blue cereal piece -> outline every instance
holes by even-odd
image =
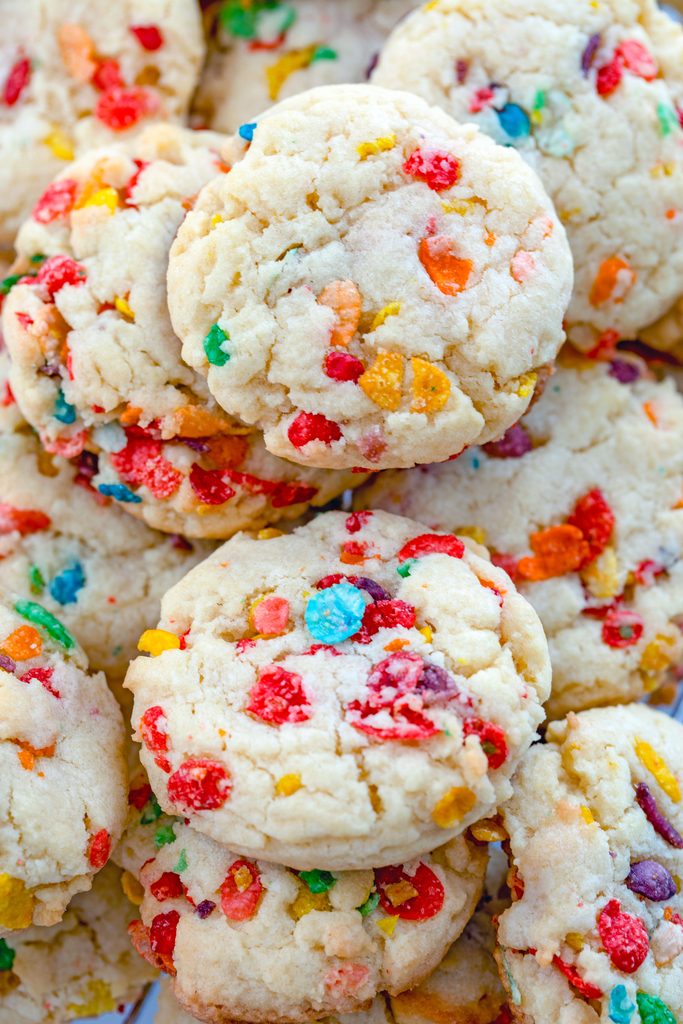
[[[343,582],[334,585],[316,594],[309,600],[305,612],[305,620],[310,633],[317,641],[327,644],[336,644],[354,635],[361,627],[366,605],[362,591],[348,583]]]

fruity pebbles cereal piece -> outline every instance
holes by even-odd
[[[509,993],[513,1020],[543,1024],[562,1022],[633,1024],[674,1024],[683,1018],[683,900],[679,889],[683,867],[683,726],[661,713],[636,705],[625,708],[593,709],[550,724],[544,745],[537,745],[526,754],[516,776],[514,795],[501,811],[510,841],[512,906],[500,918],[498,935],[501,975]]]
[[[26,432],[7,434],[0,431],[0,584],[18,596],[39,602],[79,639],[93,669],[105,671],[111,682],[120,682],[136,649],[142,623],[154,624],[158,620],[159,602],[162,594],[212,549],[210,545],[173,538],[155,532],[128,516],[90,486],[90,460],[83,458],[71,463],[43,452],[35,436]]]
[[[135,695],[134,722],[144,764],[161,806],[243,855],[278,861],[303,870],[376,867],[419,855],[463,831],[509,795],[509,777],[541,721],[550,681],[546,642],[537,617],[503,571],[493,566],[476,546],[451,535],[426,533],[419,524],[382,513],[346,515],[330,511],[285,537],[260,540],[241,535],[228,542],[165,596],[159,629],[141,637],[141,650],[152,653],[132,663],[125,682]]]
[[[230,172],[206,186],[171,247],[168,301],[185,359],[208,378],[209,389],[226,410],[263,430],[269,451],[299,463],[332,468],[389,468],[447,459],[468,444],[496,438],[529,406],[541,369],[553,360],[563,339],[562,320],[571,287],[571,262],[564,232],[535,176],[513,150],[497,146],[471,126],[459,125],[418,98],[361,85],[322,87],[278,105],[245,134],[254,139]]]
[[[113,844],[119,839],[125,820],[125,792],[124,729],[120,711],[102,675],[89,674],[85,658],[68,629],[38,601],[19,598],[3,590],[0,595],[0,868],[0,933],[6,935],[33,925],[52,925],[59,921],[72,895],[91,888],[94,874],[106,865]]]
[[[360,504],[405,514],[439,529],[456,530],[476,537],[493,551],[493,560],[507,570],[541,617],[548,640],[553,668],[553,687],[547,710],[550,718],[591,706],[635,700],[659,687],[682,658],[683,640],[680,624],[683,601],[683,400],[670,380],[660,384],[644,377],[642,363],[618,356],[610,362],[561,367],[531,411],[497,443],[468,451],[448,465],[380,476],[360,499]]]
[[[8,433],[23,427],[25,423],[15,399],[9,381],[10,364],[8,355],[0,340],[0,432]]]
[[[0,246],[9,247],[19,226],[45,188],[78,151],[132,134],[152,119],[181,120],[185,115],[200,72],[204,49],[198,5],[191,0],[137,0],[1,0],[2,38],[0,53]],[[41,216],[57,216],[66,199],[65,191],[55,190],[41,200]]]
[[[381,46],[398,21],[415,6],[415,0],[294,0],[285,3],[267,0],[227,0],[209,7],[209,55],[193,105],[193,117],[198,123],[223,131],[234,132],[251,117],[259,114],[273,103],[316,86],[365,81],[376,61]]]
[[[297,517],[310,503],[324,504],[360,477],[306,472],[268,456],[259,435],[224,415],[208,393],[204,378],[180,361],[180,344],[173,332],[167,311],[166,270],[169,246],[199,187],[226,170],[220,154],[223,136],[157,124],[125,148],[110,146],[80,158],[47,190],[69,186],[69,199],[58,216],[47,220],[35,211],[18,235],[18,278],[4,303],[4,330],[12,361],[10,376],[12,392],[48,451],[72,458],[86,452],[95,491],[158,529],[201,537],[226,537],[242,527],[258,528],[279,518]],[[213,337],[212,358],[223,359],[221,338]]]
[[[140,877],[144,892],[139,921],[130,926],[131,939],[140,953],[170,976],[174,994],[182,1006],[205,1020],[288,1024],[327,1014],[341,1014],[363,1009],[382,989],[397,993],[420,982],[438,963],[471,916],[482,888],[487,852],[461,836],[417,860],[385,868],[337,872],[317,870],[297,872],[278,865],[245,858],[178,821],[169,843],[150,843]]]
[[[569,338],[582,348],[591,350],[608,331],[627,338],[664,314],[680,295],[683,270],[683,137],[679,115],[683,97],[683,29],[659,10],[654,0],[495,0],[439,0],[425,5],[397,28],[386,46],[373,80],[379,85],[412,90],[458,119],[473,121],[498,142],[516,148],[539,173],[566,228],[573,253],[576,276],[574,295],[567,314]]]
[[[123,896],[121,871],[110,864],[97,875],[90,892],[75,895],[61,922],[51,927],[29,928],[0,941],[0,1020],[5,1024],[58,1024],[85,1016],[89,1017],[116,1010],[122,1003],[136,999],[146,983],[154,979],[155,973],[131,948],[126,926],[136,917],[135,907]]]

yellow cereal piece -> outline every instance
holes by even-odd
[[[121,887],[124,894],[129,901],[135,906],[141,906],[144,896],[144,888],[135,876],[130,871],[124,871],[121,877]]]
[[[275,528],[265,528],[260,530],[259,530],[256,536],[256,540],[266,540],[275,538],[283,535],[281,531]]]
[[[74,148],[71,140],[61,128],[55,127],[43,140],[44,144],[48,147],[56,158],[66,161],[71,161],[74,157]]]
[[[395,931],[399,918],[398,916],[393,915],[380,919],[382,920],[377,921],[377,926],[388,938],[392,937]]]
[[[584,948],[585,942],[584,937],[579,933],[571,932],[566,935],[565,940],[566,942],[574,951],[579,952]]]
[[[621,591],[621,582],[619,576],[619,568],[617,556],[613,547],[607,547],[596,560],[587,566],[581,573],[581,577],[591,595],[598,599],[607,599],[615,596]]]
[[[223,216],[217,213],[212,216],[210,222],[210,226],[213,230],[219,223],[225,222]]]
[[[292,50],[286,53],[274,63],[266,68],[266,79],[268,87],[269,96],[271,100],[276,100],[282,88],[289,77],[297,71],[309,66],[315,54],[317,46],[313,45],[304,48]]]
[[[381,309],[375,316],[371,325],[371,330],[375,330],[379,327],[384,324],[387,319],[391,317],[399,314],[401,307],[401,302],[392,302]]]
[[[358,383],[369,399],[381,408],[391,411],[395,411],[400,407],[404,374],[404,358],[401,354],[393,352],[380,352],[370,367],[360,376]]]
[[[5,873],[0,873],[0,926],[11,930],[15,930],[29,927],[32,921],[35,899],[21,879],[15,878]]]
[[[282,776],[277,782],[275,788],[278,795],[287,797],[292,795],[303,787],[300,774],[296,773],[290,773]]]
[[[460,216],[465,216],[472,211],[476,204],[470,200],[452,199],[450,200],[442,200],[441,205],[444,212],[448,214],[456,214]]]
[[[427,643],[431,643],[433,638],[433,633],[432,629],[428,624],[418,630],[422,635]]]
[[[487,536],[486,532],[483,528],[476,526],[464,526],[462,527],[458,527],[454,532],[456,535],[470,538],[480,545],[485,545]]]
[[[238,891],[243,892],[247,890],[254,883],[254,877],[249,869],[246,865],[242,865],[235,873],[233,877],[234,882]]]
[[[588,825],[592,824],[595,820],[593,815],[589,807],[585,805],[581,805],[580,809],[580,813],[583,820]]]
[[[476,802],[476,797],[472,790],[466,787],[453,787],[436,804],[432,812],[432,817],[437,826],[446,829],[451,828],[471,811]]]
[[[486,843],[503,841],[510,837],[502,824],[494,819],[483,819],[470,827],[469,831],[472,837],[477,841]]]
[[[290,909],[291,916],[297,921],[310,912],[314,911],[329,912],[332,908],[326,893],[312,893],[307,888],[300,892]]]
[[[428,0],[428,2],[424,5],[423,10],[426,11],[430,11],[437,8],[439,6],[440,0]]]
[[[116,1010],[117,1003],[112,994],[110,986],[106,981],[97,980],[88,982],[85,992],[81,995],[84,1001],[78,1004],[72,1004],[68,1006],[68,1011],[73,1018],[93,1017]]]
[[[363,160],[370,156],[379,154],[380,152],[389,151],[396,145],[396,137],[394,133],[388,136],[379,137],[374,140],[362,143],[357,146],[357,150],[359,157]]]
[[[135,315],[126,298],[117,295],[114,300],[114,305],[116,309],[124,318],[130,322],[135,322]]]
[[[95,206],[99,206],[106,207],[112,215],[117,210],[119,203],[119,196],[117,191],[111,187],[105,187],[99,189],[88,196],[85,201],[79,204],[79,208],[85,208]]]
[[[430,413],[437,412],[444,408],[450,396],[451,388],[451,383],[446,373],[432,363],[417,357],[411,359],[411,366],[413,375],[411,388],[413,396],[413,401],[410,408],[411,413]]]
[[[559,211],[559,216],[561,221],[565,223],[581,215],[583,209],[576,207],[575,208],[565,209]]]
[[[661,788],[674,803],[679,803],[681,799],[681,791],[679,781],[663,759],[646,740],[637,738],[635,742],[635,751],[637,756],[646,769],[652,774]]]
[[[525,398],[529,396],[533,393],[539,376],[534,372],[522,375],[519,379],[519,385],[516,393],[518,397]]]
[[[165,630],[159,629],[151,629],[145,631],[141,636],[138,642],[138,650],[143,653],[147,653],[155,657],[168,650],[180,649],[180,639],[175,635]]]
[[[674,638],[659,633],[654,639],[647,644],[641,657],[640,665],[640,669],[647,674],[657,674],[662,672],[670,666],[672,658],[672,652],[671,648],[674,644]]]

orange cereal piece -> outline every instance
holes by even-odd
[[[411,365],[413,377],[411,387],[414,398],[409,411],[414,413],[431,413],[440,411],[447,404],[451,390],[451,383],[446,373],[432,363],[417,357],[411,359]]]
[[[472,261],[458,257],[453,252],[454,240],[448,236],[433,236],[422,239],[419,248],[419,259],[428,275],[437,288],[444,294],[451,296],[455,296],[466,288],[473,268]]]
[[[174,416],[175,431],[178,436],[190,438],[202,438],[217,434],[229,427],[229,421],[224,416],[198,406],[186,406],[175,409]]]
[[[518,572],[523,578],[533,581],[545,580],[578,570],[584,561],[589,557],[590,549],[581,530],[569,524],[563,524],[540,531],[531,536],[531,546],[535,556],[521,558],[518,564]]]
[[[598,306],[610,301],[617,303],[622,302],[627,294],[637,281],[637,274],[627,261],[617,256],[612,256],[603,261],[594,280],[589,297],[592,306]]]
[[[120,415],[119,419],[122,426],[132,426],[137,424],[142,413],[142,409],[128,404],[125,410]]]
[[[647,417],[656,428],[659,424],[659,423],[656,411],[651,401],[647,401],[643,403],[643,409]]]
[[[370,367],[360,376],[358,383],[369,399],[381,408],[391,411],[395,411],[400,407],[404,374],[404,358],[401,354],[393,352],[380,352]]]
[[[42,638],[36,629],[27,625],[22,625],[12,632],[0,645],[0,651],[14,661],[24,661],[39,657],[42,652]]]
[[[79,82],[86,83],[91,80],[97,68],[95,57],[95,48],[92,40],[86,31],[81,25],[73,23],[64,23],[58,29],[58,42],[63,62],[69,74]]]
[[[215,466],[220,469],[237,467],[242,464],[247,454],[249,445],[247,440],[241,436],[218,434],[210,438],[207,442],[209,450],[208,454]]]
[[[345,347],[349,344],[358,328],[361,319],[362,305],[361,295],[356,285],[351,280],[338,280],[332,282],[325,287],[318,297],[319,304],[329,307],[336,314],[336,323],[332,330],[330,345]]]

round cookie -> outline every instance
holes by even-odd
[[[332,873],[319,870],[298,874],[276,864],[246,860],[178,821],[172,828],[174,839],[157,849],[151,844],[139,876],[145,891],[138,922],[129,929],[135,948],[172,977],[173,992],[182,1006],[204,1021],[292,1024],[315,1017],[361,1010],[382,990],[399,992],[417,983],[438,965],[450,943],[461,933],[473,911],[482,886],[487,853],[461,836],[418,860],[384,869]]]
[[[68,199],[55,218],[27,220],[17,239],[18,270],[29,272],[12,289],[3,307],[4,334],[12,359],[10,375],[14,395],[47,449],[73,458],[85,449],[98,458],[89,462],[95,488],[157,529],[203,537],[227,537],[240,528],[257,528],[281,518],[296,518],[311,504],[324,504],[360,480],[358,476],[307,472],[269,456],[258,434],[222,414],[208,393],[204,379],[180,361],[180,343],[172,330],[166,302],[166,268],[169,246],[199,187],[226,168],[220,157],[221,136],[159,124],[147,130],[132,145],[93,151],[70,166],[47,191],[69,187]]]
[[[230,173],[206,186],[173,243],[169,268],[169,306],[186,361],[207,376],[210,390],[223,408],[264,431],[266,445],[272,453],[302,464],[333,468],[389,468],[447,459],[467,445],[499,436],[529,405],[540,370],[553,360],[564,337],[561,323],[571,287],[571,259],[563,230],[538,180],[514,151],[497,146],[470,125],[459,125],[415,96],[358,85],[322,87],[286,101],[243,131],[254,140]]]
[[[383,513],[350,515],[330,511],[288,535],[263,541],[239,534],[183,579],[163,598],[160,628],[142,637],[140,647],[154,655],[133,661],[124,684],[135,693],[133,721],[152,786],[164,810],[186,816],[193,826],[240,853],[300,868],[353,869],[379,866],[418,856],[456,835],[498,805],[510,792],[509,777],[543,718],[550,680],[546,641],[536,615],[503,572],[488,561],[485,550],[450,536],[427,534],[419,524]]]
[[[359,498],[359,505],[382,508],[416,518],[435,528],[470,533],[488,545],[539,614],[548,640],[553,671],[553,688],[546,710],[550,718],[590,706],[635,700],[660,686],[683,653],[683,636],[680,625],[683,602],[683,448],[683,400],[670,380],[661,384],[640,376],[643,365],[622,354],[609,363],[588,363],[559,369],[534,407],[498,444],[471,450],[451,464],[382,476]]]
[[[76,1018],[111,1012],[123,1003],[135,1000],[140,994],[144,985],[154,979],[156,973],[132,950],[126,928],[135,915],[134,909],[121,892],[121,871],[108,864],[95,878],[92,889],[73,898],[61,922],[49,928],[30,928],[0,941],[0,1024],[63,1024]]]
[[[472,120],[497,141],[515,147],[538,172],[566,228],[573,253],[576,277],[574,294],[567,316],[569,338],[587,351],[611,336],[629,338],[664,314],[680,295],[683,268],[681,127],[678,112],[683,96],[683,29],[658,9],[653,0],[514,0],[439,0],[424,6],[394,30],[372,80],[379,85],[413,91],[460,120]]]
[[[155,624],[162,595],[213,548],[156,533],[118,509],[112,502],[93,491],[83,467],[43,453],[36,437],[26,432],[0,433],[0,478],[3,484],[0,505],[0,575],[4,587],[26,599],[39,601],[80,640],[93,669],[105,671],[111,681],[121,681],[135,653],[142,623]]]
[[[191,0],[119,0],[114,4],[99,0],[2,0],[0,6],[3,28],[0,63],[0,246],[10,247],[19,226],[47,185],[78,152],[118,137],[127,136],[154,118],[177,120],[184,118],[199,75],[204,49],[198,5]]]
[[[67,629],[39,603],[16,598],[3,591],[0,595],[0,766],[0,935],[35,924],[52,925],[59,921],[72,895],[91,888],[93,875],[106,864],[112,844],[119,839],[125,820],[126,767],[124,757],[124,731],[121,713],[102,675],[88,674],[85,658]]]
[[[391,31],[403,16],[416,6],[416,0],[296,0],[288,4],[266,0],[233,0],[215,5],[208,59],[193,104],[193,118],[200,123],[220,131],[235,132],[248,118],[260,114],[274,102],[318,86],[366,81],[377,58],[378,52]]]
[[[500,917],[498,933],[501,974],[510,992],[513,1020],[531,1024],[591,1024],[606,1020],[619,1024],[675,1024],[683,1017],[683,905],[679,881],[683,868],[683,806],[680,787],[683,776],[683,726],[668,717],[641,705],[624,708],[594,709],[549,725],[545,744],[530,749],[516,775],[514,797],[502,808],[514,868],[512,906]]]

